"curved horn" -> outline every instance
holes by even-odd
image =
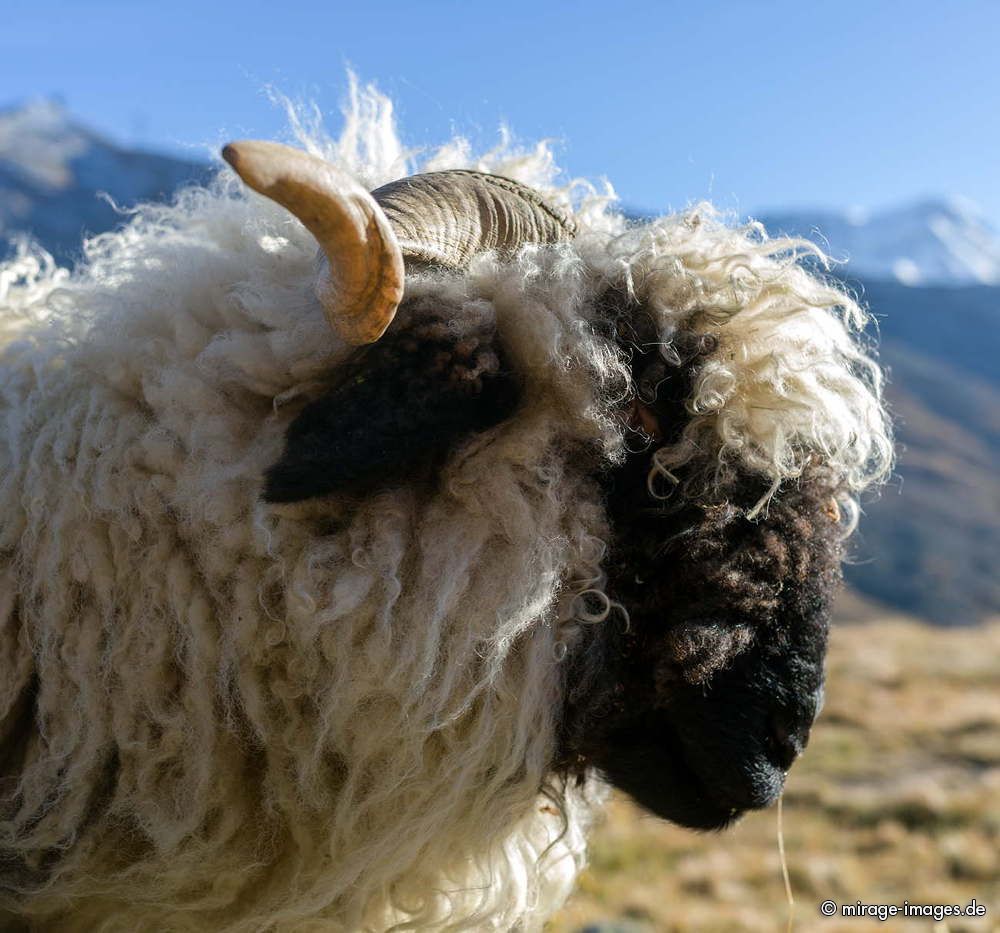
[[[550,243],[571,238],[576,233],[573,222],[545,202],[537,191],[510,179],[474,171],[454,170],[416,175],[390,183],[371,193],[392,224],[405,257],[462,269],[477,253],[489,250],[508,255],[527,242]]]
[[[391,225],[376,201],[349,176],[327,162],[298,149],[270,142],[248,140],[228,144],[221,154],[248,186],[286,208],[315,236],[326,258],[326,267],[315,288],[330,323],[348,343],[361,344],[375,342],[390,323],[402,298],[404,281],[403,256]]]

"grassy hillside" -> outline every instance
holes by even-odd
[[[784,832],[789,870],[795,898],[794,928],[801,931],[1000,930],[1000,620],[979,629],[935,629],[897,618],[871,624],[841,624],[833,634],[826,705],[804,758],[792,769],[784,798]],[[581,878],[577,893],[549,928],[552,933],[678,931],[782,930],[788,917],[777,846],[775,809],[753,815],[722,835],[696,835],[645,816],[623,799],[614,799],[592,843],[590,867]],[[923,919],[903,922],[819,917],[818,902],[828,897],[840,902],[967,903],[973,896],[988,907],[984,920],[950,920],[945,927]]]

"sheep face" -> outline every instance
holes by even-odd
[[[743,470],[721,485],[698,491],[683,468],[665,499],[644,478],[659,479],[653,463],[659,444],[675,445],[685,432],[687,406],[702,361],[717,351],[713,340],[677,336],[674,365],[665,365],[662,353],[631,348],[633,384],[639,387],[630,409],[632,419],[651,440],[647,447],[628,454],[625,463],[602,478],[613,536],[608,563],[608,593],[628,611],[628,631],[606,626],[572,658],[563,728],[565,764],[596,765],[619,787],[657,814],[695,828],[720,828],[744,811],[769,805],[780,794],[788,768],[804,747],[822,698],[830,600],[838,584],[842,536],[833,483],[816,468],[777,493],[755,520],[746,517],[769,487],[765,479]]]
[[[594,768],[657,815],[694,828],[721,828],[746,810],[770,805],[782,791],[785,773],[804,746],[821,702],[829,604],[839,578],[840,541],[835,484],[818,465],[778,492],[755,519],[746,517],[770,486],[766,478],[742,469],[724,483],[699,486],[697,462],[679,469],[665,495],[654,466],[658,450],[678,443],[690,421],[687,405],[703,366],[719,352],[713,337],[679,332],[666,353],[648,332],[649,313],[641,304],[604,297],[590,327],[629,371],[628,388],[613,411],[627,452],[615,462],[591,456],[591,479],[600,489],[610,530],[603,597],[621,607],[600,625],[584,626],[564,664],[560,737],[551,768],[572,778]],[[528,387],[491,320],[460,324],[432,301],[405,302],[393,327],[377,344],[355,352],[325,394],[307,406],[289,428],[284,455],[268,472],[265,497],[279,503],[328,494],[366,497],[382,487],[417,483],[432,488],[451,457],[482,432],[498,431],[530,401]]]

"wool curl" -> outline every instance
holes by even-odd
[[[686,407],[689,417],[679,437],[655,451],[650,486],[652,495],[676,482],[678,469],[687,466],[686,496],[727,485],[741,469],[768,478],[768,492],[747,514],[754,518],[784,481],[800,477],[807,468],[821,463],[835,486],[843,485],[843,503],[853,517],[856,494],[885,480],[892,467],[892,437],[882,397],[883,375],[861,334],[869,318],[841,285],[814,270],[827,259],[812,243],[790,238],[770,239],[760,224],[728,227],[709,204],[699,204],[684,213],[637,227],[598,246],[609,277],[650,315],[665,360],[677,364],[675,345],[679,337],[710,336],[714,350],[699,363]]]
[[[221,171],[211,185],[185,190],[171,204],[138,206],[122,229],[90,239],[72,275],[25,249],[0,273],[0,909],[50,929],[171,930],[537,929],[566,897],[584,860],[585,832],[604,789],[594,779],[568,785],[550,774],[563,690],[559,661],[577,626],[594,620],[584,591],[602,593],[606,518],[593,473],[623,460],[623,428],[616,413],[633,392],[626,358],[600,331],[600,295],[610,286],[628,291],[654,318],[665,355],[680,327],[717,334],[720,349],[702,365],[684,434],[658,457],[663,470],[697,462],[708,484],[739,464],[781,481],[818,455],[856,491],[887,468],[888,442],[876,371],[850,334],[862,314],[851,300],[795,263],[802,245],[724,226],[704,208],[631,230],[614,210],[611,191],[560,181],[547,146],[521,152],[508,141],[478,159],[460,139],[422,157],[402,149],[386,98],[353,84],[343,134],[334,142],[306,121],[292,122],[300,143],[373,186],[417,169],[477,168],[528,183],[575,216],[586,233],[572,245],[524,248],[510,264],[482,255],[462,277],[428,273],[407,281],[410,297],[433,296],[458,314],[492,317],[511,364],[525,381],[517,417],[470,440],[452,454],[435,489],[401,486],[358,500],[335,496],[283,508],[261,502],[262,476],[279,455],[286,426],[351,353],[331,332],[312,292],[316,246],[301,224]]]

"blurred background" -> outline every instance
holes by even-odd
[[[350,68],[393,98],[403,139],[411,147],[438,145],[459,132],[478,150],[493,146],[503,125],[525,144],[550,139],[566,176],[611,181],[626,212],[639,219],[709,198],[735,220],[760,219],[770,231],[810,236],[842,263],[834,270],[875,314],[900,444],[897,476],[867,503],[832,644],[827,706],[785,794],[785,834],[798,929],[840,929],[816,911],[821,901],[986,903],[985,920],[950,922],[948,930],[1000,930],[1000,390],[1000,3],[842,2],[832,6],[786,2],[629,3],[625,2],[526,3],[246,2],[148,4],[131,0],[5,0],[0,45],[0,254],[28,234],[69,267],[80,254],[81,238],[118,225],[130,203],[161,198],[217,169],[219,144],[236,137],[289,138],[287,117],[274,93],[317,106],[334,134]],[[773,929],[787,918],[773,812],[755,815],[724,836],[698,836],[661,824],[615,799],[593,845],[592,865],[553,930],[625,933],[659,930]],[[854,919],[842,929],[870,928]]]

